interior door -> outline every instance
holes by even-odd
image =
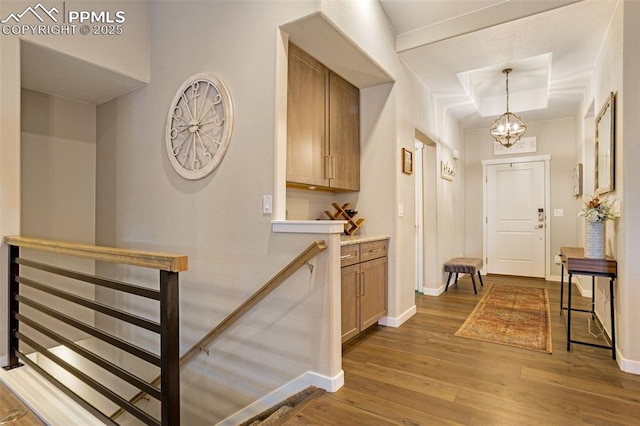
[[[513,163],[491,165],[487,167],[486,197],[487,205],[487,246],[488,254],[485,267],[488,273],[536,277],[545,277],[546,217],[545,206],[544,161],[537,162]]]

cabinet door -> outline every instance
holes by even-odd
[[[329,181],[326,176],[325,165],[328,154],[327,122],[328,86],[329,73],[328,69],[303,51],[290,43],[289,48],[288,82],[287,129],[287,182],[309,185],[329,186]]]
[[[360,312],[359,303],[359,289],[358,282],[360,265],[355,265],[341,268],[341,328],[342,342],[345,342],[359,333],[359,316]]]
[[[329,108],[329,170],[330,184],[332,188],[355,191],[360,190],[360,159],[359,104],[359,90],[336,74],[330,73]]]
[[[361,263],[360,266],[360,331],[375,323],[387,313],[387,257],[381,258]]]

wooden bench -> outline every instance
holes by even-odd
[[[449,286],[452,274],[455,273],[455,280],[454,284],[457,284],[459,273],[466,273],[470,275],[473,283],[474,293],[477,294],[476,284],[474,276],[477,273],[482,287],[483,283],[480,271],[483,265],[483,259],[477,258],[456,257],[444,263],[444,271],[449,273],[445,290],[446,292]]]

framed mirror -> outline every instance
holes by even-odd
[[[603,194],[615,190],[615,95],[612,91],[601,109],[595,121],[595,194]]]

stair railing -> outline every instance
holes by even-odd
[[[314,242],[251,296],[241,305],[224,319],[215,327],[197,342],[180,357],[180,367],[184,366],[190,359],[200,351],[205,349],[208,345],[236,322],[247,312],[283,283],[297,271],[306,264],[313,272],[313,265],[308,262],[327,248],[325,241],[319,240]],[[142,390],[130,400],[130,404],[135,404],[146,396]],[[115,419],[125,411],[121,408],[112,415],[110,419]],[[150,383],[155,385],[159,382],[160,377],[157,377]]]
[[[34,361],[20,347],[21,342],[65,370],[101,395],[144,423],[150,425],[180,425],[179,315],[178,274],[188,269],[188,260],[186,256],[78,244],[16,236],[7,236],[5,241],[9,249],[9,311],[8,364],[4,369],[11,369],[26,364],[46,378],[68,396],[106,424],[116,424],[112,419],[66,386]],[[154,353],[101,330],[22,294],[21,287],[27,287],[159,334],[160,338],[160,355]],[[159,286],[157,290],[58,267],[21,257],[21,248],[76,257],[156,269],[160,271]],[[37,282],[20,274],[23,267],[34,269],[58,276],[150,299],[159,301],[159,323],[133,314],[62,290],[54,284]],[[22,304],[46,315],[160,368],[160,375],[154,383],[149,383],[97,354],[81,346],[50,328],[52,321],[41,322],[20,312]],[[161,407],[161,420],[157,419],[139,408],[101,383],[88,372],[80,370],[52,352],[35,336],[23,328],[21,323],[62,345],[101,367],[120,379],[160,401]]]

